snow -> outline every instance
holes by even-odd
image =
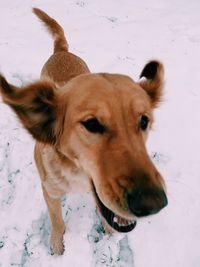
[[[114,72],[127,74],[137,80],[145,63],[154,57],[161,60],[165,67],[165,93],[163,101],[155,113],[155,124],[148,141],[148,150],[157,167],[165,178],[168,190],[169,206],[157,215],[139,220],[135,229],[127,235],[121,234],[105,235],[91,196],[87,194],[67,195],[62,202],[64,219],[68,229],[65,234],[65,252],[63,256],[52,256],[49,246],[50,222],[40,186],[40,182],[33,158],[34,142],[20,124],[11,110],[0,101],[0,266],[47,267],[66,266],[160,267],[200,267],[200,178],[200,159],[199,154],[200,144],[198,118],[200,110],[199,72],[200,68],[200,19],[199,15],[200,5],[199,0],[167,0],[143,0],[139,1],[125,0],[76,0],[60,1],[46,0],[38,2],[31,0],[0,0],[0,23],[1,27],[0,44],[0,70],[13,84],[20,85],[39,78],[41,67],[51,54],[53,42],[31,11],[31,7],[36,6],[42,9],[55,18],[64,28],[71,51],[83,58],[93,72]]]

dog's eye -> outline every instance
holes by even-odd
[[[140,127],[143,131],[147,129],[149,121],[148,117],[146,115],[142,115],[140,119]]]
[[[90,132],[94,133],[98,133],[103,134],[106,130],[105,126],[100,123],[96,118],[91,118],[85,121],[82,121],[81,124]]]

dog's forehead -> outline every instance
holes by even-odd
[[[141,113],[150,110],[150,101],[148,96],[144,90],[128,76],[117,74],[107,74],[104,73],[100,74],[91,74],[81,75],[77,77],[70,82],[69,99],[68,103],[71,108],[78,111],[95,110],[101,110],[105,112],[108,111],[108,114],[112,110],[114,111],[120,107],[129,108],[134,109],[137,113]]]

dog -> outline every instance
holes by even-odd
[[[142,70],[139,82],[135,82],[132,78],[125,75],[104,73],[91,73],[85,62],[77,56],[69,52],[68,44],[61,26],[44,12],[37,8],[33,8],[33,12],[45,25],[54,38],[54,52],[42,68],[40,80],[20,88],[8,83],[6,79],[1,75],[0,80],[0,89],[3,101],[11,107],[20,119],[23,125],[36,140],[35,153],[35,160],[41,178],[41,182],[44,198],[47,204],[52,226],[51,239],[50,243],[54,253],[59,255],[64,252],[63,236],[65,231],[65,226],[62,216],[60,199],[63,194],[81,189],[86,190],[91,190],[105,226],[110,229],[120,232],[129,232],[135,228],[137,218],[157,213],[168,204],[164,180],[152,162],[146,151],[145,142],[153,122],[153,110],[159,103],[162,95],[164,80],[164,67],[159,61],[153,60],[147,63]]]

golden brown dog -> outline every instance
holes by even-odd
[[[107,225],[120,232],[129,232],[136,226],[136,217],[155,214],[168,204],[165,192],[163,179],[153,164],[146,151],[145,142],[153,121],[152,111],[158,103],[162,92],[163,80],[163,65],[157,61],[151,61],[146,65],[141,73],[139,83],[135,82],[129,77],[124,75],[103,73],[92,74],[83,60],[68,51],[68,46],[63,30],[60,25],[41,10],[34,7],[33,11],[45,24],[54,37],[54,52],[42,69],[40,80],[22,88],[18,88],[8,83],[4,77],[0,77],[0,87],[3,99],[16,113],[25,127],[37,141],[35,149],[35,159],[40,174],[43,192],[48,208],[52,225],[51,245],[55,254],[62,254],[64,250],[63,239],[65,228],[61,213],[60,197],[67,192],[76,191],[80,189],[92,189],[97,205]]]

